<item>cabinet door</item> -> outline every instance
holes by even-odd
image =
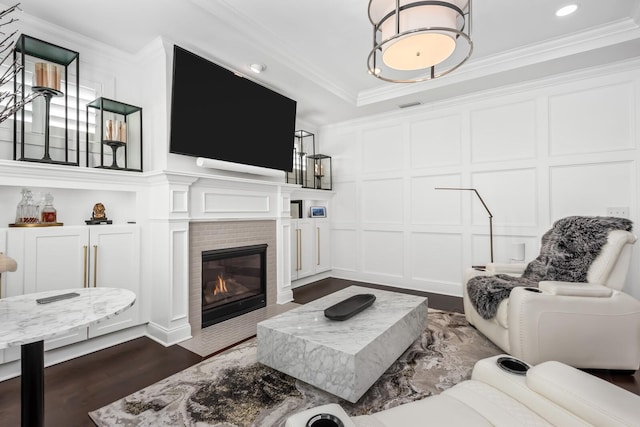
[[[139,323],[140,275],[140,228],[136,225],[110,225],[108,226],[95,226],[89,230],[90,254],[89,283],[92,287],[104,287],[123,288],[133,291],[136,295],[136,303],[124,312],[112,318],[89,327],[89,338],[137,325]]]
[[[24,293],[29,293],[72,288],[82,288],[87,286],[88,250],[88,229],[84,227],[43,227],[20,230],[24,237],[24,254],[23,263],[20,268],[23,272],[24,280]]]
[[[324,219],[322,220],[315,220],[315,248],[316,252],[315,261],[315,272],[318,273],[330,270],[331,268],[331,255],[330,250],[331,246],[330,237],[330,224],[328,220]]]
[[[22,266],[18,266],[23,273],[24,283],[24,293],[28,293],[75,288],[82,288],[87,286],[88,251],[88,227],[68,227],[36,227],[17,231],[22,234],[24,242],[24,254]],[[70,344],[87,339],[87,328],[76,331],[50,339],[45,341],[44,349],[48,350]]]

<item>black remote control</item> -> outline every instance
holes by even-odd
[[[45,304],[57,301],[71,298],[79,296],[79,294],[75,292],[70,292],[72,293],[67,293],[38,299],[35,301],[39,304]]]

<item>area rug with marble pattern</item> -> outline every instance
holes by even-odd
[[[247,426],[283,426],[287,417],[293,413],[319,405],[330,403],[340,403],[350,415],[368,414],[437,394],[461,381],[469,378],[476,360],[502,353],[498,348],[467,322],[463,314],[429,309],[428,327],[421,335],[362,397],[356,404],[350,403],[296,379],[260,364],[256,360],[256,343],[255,338],[182,371],[88,414],[97,426],[223,426],[228,427]]]

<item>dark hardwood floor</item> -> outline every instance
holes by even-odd
[[[197,363],[204,358],[177,345],[165,347],[147,338],[139,338],[107,349],[74,359],[45,369],[45,426],[56,427],[95,426],[87,414],[91,411],[97,409]],[[0,382],[0,427],[20,426],[20,377]],[[294,289],[294,301],[303,304],[353,284],[375,288],[399,291],[398,289],[378,285],[359,283],[338,279],[327,279]],[[590,371],[595,375],[640,395],[640,371],[632,375],[620,375],[607,371]],[[414,294],[427,296],[429,300],[429,307],[450,311],[463,312],[461,298],[414,291],[405,291]]]
[[[428,306],[431,308],[462,313],[463,309],[462,298],[405,289],[401,290],[397,288],[386,286],[367,283],[362,283],[344,279],[328,278],[294,289],[294,302],[303,304],[337,291],[355,284],[355,285],[390,291],[399,291],[410,294],[428,297]]]
[[[45,368],[45,425],[49,427],[72,426],[95,426],[87,414],[92,411],[180,371],[201,361],[202,357],[179,346],[165,347],[148,338],[143,337],[53,366]],[[20,377],[0,382],[0,426],[20,426]]]

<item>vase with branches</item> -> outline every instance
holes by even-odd
[[[16,77],[22,70],[24,66],[15,59],[12,53],[18,31],[6,32],[5,29],[18,20],[10,15],[16,10],[21,11],[19,3],[0,12],[0,36],[2,39],[0,42],[0,72],[0,123],[13,116],[15,112],[19,111],[41,94],[35,92],[23,93],[19,86],[14,89],[12,83]]]

